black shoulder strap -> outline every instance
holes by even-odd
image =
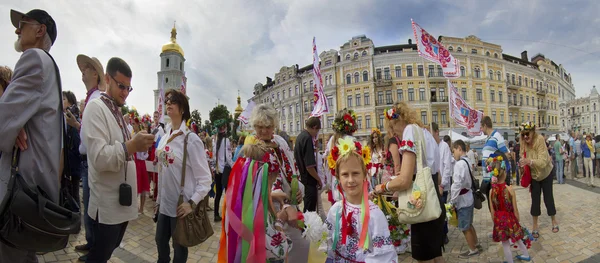
[[[474,178],[471,171],[469,162],[466,159],[462,158],[460,159],[465,162],[467,164],[467,168],[468,168],[471,179],[472,184],[471,188],[474,190],[476,190],[476,188],[474,184]]]

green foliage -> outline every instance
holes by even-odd
[[[211,110],[209,114],[209,119],[211,123],[213,123],[219,119],[223,119],[227,120],[227,123],[231,123],[232,122],[232,118],[230,113],[225,105],[218,105]],[[230,134],[231,130],[231,126],[227,125],[227,133]],[[212,126],[211,124],[211,128],[213,128]]]
[[[200,128],[202,126],[202,122],[201,116],[198,110],[197,111],[196,109],[191,112],[191,118],[190,116],[191,121],[196,123],[196,125]]]

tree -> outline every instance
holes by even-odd
[[[230,113],[225,105],[218,105],[211,110],[209,114],[209,118],[212,124],[213,123],[220,119],[226,119],[228,124],[232,122],[232,119]],[[231,130],[231,126],[227,124],[227,134],[229,134]]]
[[[128,106],[126,105],[125,105],[121,107],[121,111],[122,115],[124,115],[129,114],[130,110]]]
[[[203,127],[202,125],[202,130],[208,132],[209,134],[212,130],[212,126],[210,121],[209,120],[205,120]]]
[[[191,118],[190,116],[191,121],[196,123],[197,127],[201,128],[200,127],[202,126],[202,122],[201,115],[198,110],[193,110],[191,113]]]

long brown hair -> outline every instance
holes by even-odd
[[[383,139],[380,132],[373,130],[370,135],[369,140],[367,145],[374,151],[378,148],[379,146],[380,150],[384,150],[384,144]],[[374,142],[373,144],[373,140],[376,136],[378,139],[377,145],[376,146]]]

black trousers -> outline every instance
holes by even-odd
[[[303,200],[304,204],[304,208],[303,212],[306,212],[311,211],[316,212],[317,210],[318,191],[317,186],[308,185],[304,185],[304,196]]]
[[[214,215],[217,216],[219,215],[220,203],[221,198],[223,191],[222,178],[222,174],[220,173],[215,173],[215,179],[214,179],[216,191],[214,202]]]
[[[156,232],[155,239],[157,247],[158,253],[158,263],[170,263],[170,253],[169,242],[175,230],[177,219],[176,217],[170,217],[163,214],[159,214],[156,228]],[[188,256],[188,248],[180,245],[173,241],[174,258],[172,263],[186,263]]]
[[[98,220],[99,218],[97,214],[96,220],[92,220],[92,224],[94,236],[94,244],[91,248],[89,254],[88,252],[86,263],[106,263],[111,257],[113,252],[120,244],[126,231],[127,226],[129,222],[125,222],[120,224],[113,225],[101,224]]]
[[[553,176],[549,176],[541,181],[531,180],[531,193],[532,203],[530,212],[532,216],[541,216],[541,211],[540,207],[541,205],[541,195],[543,192],[544,199],[544,203],[546,207],[548,215],[552,216],[556,215],[556,210],[553,195]]]

